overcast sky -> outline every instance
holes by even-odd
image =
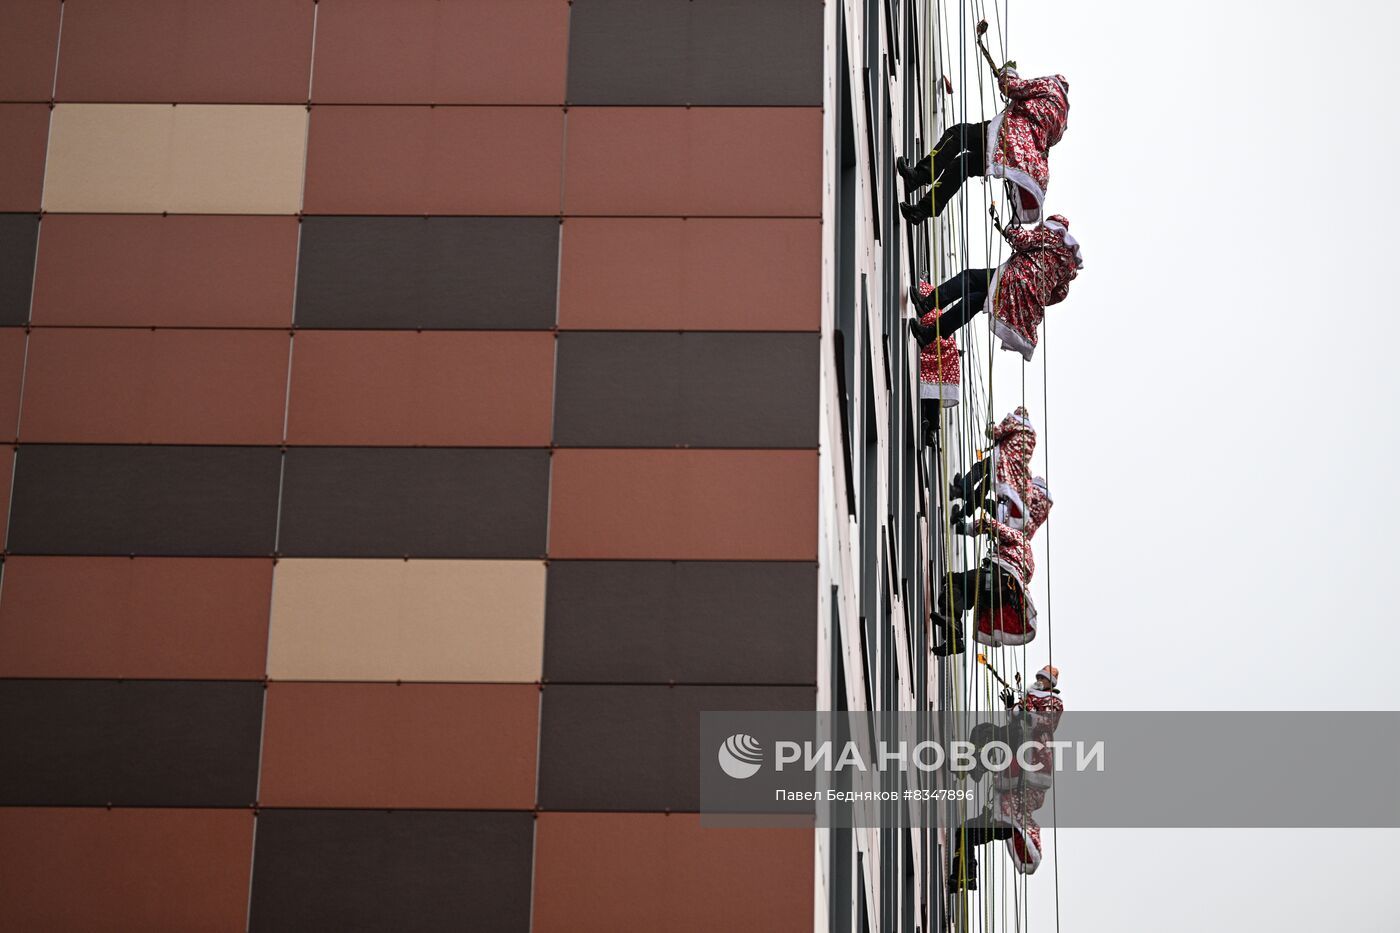
[[[1009,48],[1024,77],[1061,72],[1071,83],[1069,130],[1052,153],[1048,208],[1068,216],[1087,260],[1067,302],[1050,310],[1047,349],[1027,370],[1028,402],[1039,424],[1048,420],[1054,646],[1068,707],[1081,709],[1400,709],[1400,636],[1395,609],[1400,501],[1394,481],[1400,426],[1395,412],[1400,305],[1391,277],[1397,262],[1395,175],[1400,128],[1391,62],[1400,25],[1400,3],[1185,0],[1169,4],[1010,0]],[[1400,930],[1400,897],[1391,876],[1400,831],[1064,831],[1060,845],[1060,928],[1076,933],[1205,930]],[[1053,929],[1055,864],[1049,858],[1030,882],[1031,929]],[[995,398],[1019,400],[1021,373],[1011,353],[999,354]],[[1031,671],[1046,661],[1044,633],[1026,658]],[[1045,532],[1038,536],[1038,584],[1045,586]],[[1042,359],[1049,356],[1049,405],[1040,398]],[[1045,473],[1043,443],[1034,466]]]

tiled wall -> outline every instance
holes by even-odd
[[[811,832],[701,829],[694,758],[701,708],[811,709],[816,675],[823,3],[810,0],[9,0],[0,7],[0,436],[15,446],[0,462],[5,558],[0,594],[0,930],[786,931],[812,926],[813,844]]]

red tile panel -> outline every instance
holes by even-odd
[[[260,799],[265,806],[293,807],[531,809],[534,805],[540,690],[533,684],[423,684],[275,683],[268,686]]]
[[[0,442],[11,442],[16,438],[25,357],[26,335],[22,328],[0,328]]]
[[[819,221],[778,219],[568,218],[563,225],[559,313],[560,328],[640,330],[751,330],[818,331],[820,327],[821,269],[821,226]]]
[[[20,435],[25,442],[200,444],[275,444],[281,442],[290,336],[280,331],[126,330],[76,329],[37,329],[31,334]]]
[[[127,102],[284,103],[308,99],[314,4],[283,0],[65,0],[56,98],[62,101]]]
[[[27,101],[48,101],[51,96],[57,52],[61,5],[60,0],[8,0],[0,10],[0,100]]]
[[[550,440],[555,337],[548,332],[449,332],[299,331],[295,339],[287,438],[292,444],[435,446],[548,446]]]
[[[563,123],[562,109],[538,107],[393,107],[321,106],[312,109],[304,206],[307,213],[354,214],[557,214],[559,210]]]
[[[569,109],[564,211],[569,214],[616,215],[703,215],[819,217],[821,211],[822,115],[819,108],[580,108]]]
[[[569,0],[513,0],[509,4],[434,0],[331,0],[320,5],[317,23],[313,101],[369,104],[373,103],[564,104],[569,22]]]
[[[6,562],[0,610],[0,677],[25,677],[188,679],[262,679],[265,667],[272,574],[271,559],[11,557]]]
[[[0,929],[19,931],[78,931],[102,933],[167,930],[236,933],[245,929],[255,820],[250,810],[101,808],[0,808],[0,925]]]
[[[49,107],[45,104],[0,104],[0,211],[14,212],[35,211],[40,210],[49,122]]]
[[[33,324],[208,327],[287,327],[291,322],[297,259],[298,225],[295,217],[236,216],[72,215],[49,214],[43,219],[33,301]]]
[[[810,931],[813,925],[814,834],[809,828],[719,829],[702,827],[697,814],[597,813],[544,813],[537,818],[533,922],[534,933],[610,933],[621,930],[665,930],[669,933],[710,933],[721,930],[737,933],[776,933]]]
[[[624,450],[562,449],[553,452],[550,506],[550,557],[704,559],[811,560],[816,558],[817,504],[817,453],[813,451],[727,450]]]

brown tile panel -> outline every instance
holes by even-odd
[[[32,212],[40,210],[45,171],[46,151],[49,127],[49,107],[44,104],[0,104],[0,212]]]
[[[0,100],[29,101],[47,101],[51,97],[58,46],[59,25],[62,6],[60,0],[7,0],[0,14]]]
[[[569,100],[571,104],[628,105],[822,105],[823,0],[573,0],[569,54]]]
[[[277,563],[267,667],[270,678],[287,680],[368,681],[534,682],[540,678],[544,624],[545,567],[542,561],[355,559],[283,559]]]
[[[818,423],[819,334],[590,332],[560,334],[558,345],[558,383],[554,437],[558,445],[594,447],[689,447],[816,448]]]
[[[239,933],[245,929],[254,822],[251,810],[4,808],[0,813],[0,928],[15,931],[69,931],[85,933],[135,933],[139,931],[186,931],[190,933]]]
[[[56,98],[65,101],[266,103],[306,101],[308,92],[312,41],[313,5],[279,0],[65,0]]]
[[[560,225],[554,217],[346,217],[305,217],[303,225],[297,276],[297,327],[365,329],[548,329],[554,326]]]
[[[553,561],[549,564],[546,618],[544,675],[549,681],[814,684],[816,675],[817,583],[815,562],[637,561]]]
[[[563,104],[570,10],[567,0],[513,0],[509,3],[485,3],[460,0],[399,0],[387,5],[379,0],[333,0],[320,8],[317,21],[313,99],[318,102],[353,103]]]
[[[816,558],[817,462],[816,451],[696,450],[560,450],[554,452],[550,512],[550,556],[561,558],[622,558],[812,560]]]
[[[277,807],[325,807],[481,809],[533,810],[540,689],[533,685],[275,683],[269,685],[262,756],[261,805]]]
[[[21,428],[22,441],[31,442],[194,444],[276,444],[281,443],[291,338],[283,331],[160,330],[67,328],[34,330],[30,340]]]
[[[296,337],[288,420],[288,443],[296,444],[479,446],[548,446],[550,440],[555,338],[548,332],[300,332]]]
[[[208,327],[284,327],[290,324],[297,259],[298,225],[295,217],[244,216],[72,215],[49,214],[43,221],[43,237],[34,278],[34,324]]]
[[[255,801],[264,684],[253,681],[51,680],[0,680],[0,746],[7,750],[0,760],[0,805],[125,806],[248,806]]]
[[[534,933],[613,933],[625,930],[664,930],[670,933],[805,933],[813,928],[813,865],[815,837],[810,829],[730,829],[702,827],[698,815],[645,813],[542,813],[537,821],[533,926]]]
[[[559,302],[560,328],[640,330],[818,331],[820,327],[821,269],[821,226],[819,220],[699,218],[567,218],[563,225]]]
[[[569,109],[564,209],[567,214],[696,216],[701,215],[818,217],[821,211],[821,110],[817,108],[608,108],[574,107]]]
[[[17,454],[8,547],[15,553],[30,554],[198,556],[267,556],[273,551],[277,519],[278,483],[282,456],[277,448],[47,445],[22,445]]]
[[[12,327],[0,327],[0,440],[11,441],[16,437],[24,369],[27,337],[23,329]]]
[[[29,321],[30,301],[35,274],[35,256],[38,237],[39,217],[35,214],[0,214],[0,326],[20,326]]]
[[[305,212],[329,214],[502,214],[547,215],[558,214],[564,117],[561,109],[534,107],[317,106],[312,109],[305,189]]]
[[[303,557],[438,557],[539,558],[544,556],[550,459],[545,449],[292,448],[287,453],[278,549],[285,555]]]
[[[271,559],[157,558],[88,558],[11,556],[5,563],[3,592],[0,596],[0,677],[260,679],[264,674],[272,577]]]
[[[698,811],[700,770],[696,757],[700,742],[700,711],[733,710],[801,711],[815,709],[815,688],[810,686],[616,686],[547,684],[543,691],[540,737],[539,804],[546,810],[575,810]]]
[[[431,933],[469,929],[477,933],[525,933],[529,930],[533,841],[533,814],[513,812],[391,811],[262,809],[258,818],[249,923],[255,933],[303,933],[310,930],[333,930],[339,933],[379,933],[387,930]]]

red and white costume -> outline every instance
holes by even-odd
[[[920,349],[920,398],[938,399],[945,408],[957,406],[960,399],[960,358],[956,339],[950,335],[941,337]],[[920,323],[931,328],[943,311],[936,308],[921,316]],[[926,297],[935,289],[929,282],[919,282],[918,289],[921,296]]]
[[[1061,215],[1054,215],[1041,226],[1026,228],[1013,227],[1006,231],[1006,238],[1013,249],[1012,255],[996,269],[989,286],[989,296],[992,303],[993,331],[1001,341],[1002,347],[1019,353],[1028,361],[1032,359],[1038,340],[1038,327],[1044,318],[1046,307],[1064,301],[1070,284],[1084,264],[1078,243],[1068,232],[1068,221]]]
[[[1018,870],[1028,874],[1034,872],[1041,860],[1040,827],[1033,814],[1043,806],[1046,793],[1052,784],[1054,754],[1052,749],[1041,747],[1027,755],[1039,768],[1022,770],[1014,757],[1010,768],[996,776],[995,785],[998,790],[998,806],[993,818],[1013,828],[1013,837],[1007,841],[1007,850]],[[1027,741],[1044,744],[1052,740],[1065,706],[1055,692],[1031,688],[1020,704],[1031,722],[1025,737]],[[1042,669],[1041,676],[1054,669]],[[1052,687],[1055,678],[1051,674]]]
[[[1043,478],[1038,476],[1033,478],[1026,492],[1025,502],[1027,510],[1027,515],[1023,532],[1027,538],[1032,538],[1038,529],[1047,519],[1053,504],[1046,482]]]
[[[992,437],[994,448],[990,456],[992,473],[996,481],[995,491],[997,498],[1006,500],[1011,505],[1008,513],[1026,517],[1029,511],[1025,499],[1031,482],[1030,461],[1035,449],[1037,438],[1035,429],[1024,406],[1018,406],[1013,412],[1004,417],[994,430]]]
[[[1000,80],[1001,91],[1008,99],[1007,108],[990,121],[988,128],[986,177],[1005,179],[1016,188],[1015,209],[1018,222],[1032,224],[1040,222],[1049,178],[1048,156],[1050,148],[1061,139],[1066,128],[1069,106],[1067,81],[1060,75],[1021,80],[1014,70],[1008,69]]]
[[[995,549],[989,559],[991,563],[1007,571],[1019,583],[1022,609],[1009,604],[993,605],[978,605],[976,612],[976,624],[973,636],[977,642],[994,647],[1026,644],[1035,638],[1037,617],[1028,587],[1034,571],[1034,560],[1029,539],[1024,533],[989,517],[986,521],[988,532],[995,540]]]

